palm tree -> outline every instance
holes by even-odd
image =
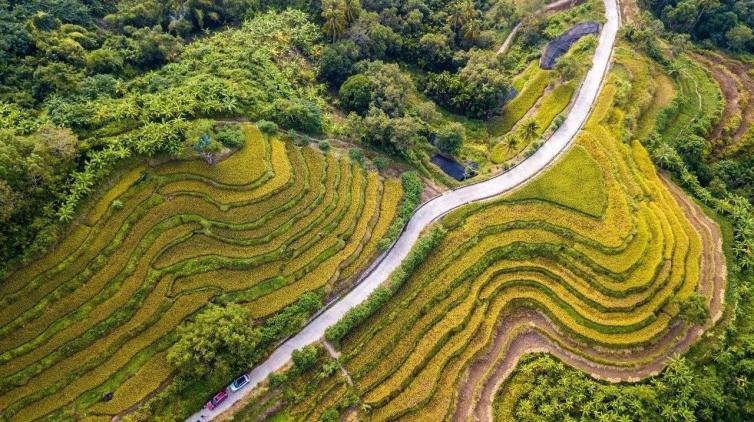
[[[477,11],[474,4],[473,0],[464,0],[461,4],[460,9],[463,19],[463,23],[467,23],[472,21],[476,17]]]
[[[58,215],[60,222],[67,223],[73,220],[74,215],[73,208],[73,204],[68,201],[65,205],[58,210]]]
[[[466,40],[470,42],[473,42],[477,40],[480,34],[481,30],[481,26],[478,20],[472,19],[466,23],[463,27],[463,35]]]
[[[538,130],[539,132],[540,126],[535,120],[531,119],[524,123],[523,129],[523,133],[525,137],[529,140],[536,138],[539,134]]]
[[[670,146],[665,143],[661,143],[657,148],[654,148],[651,152],[651,154],[657,164],[662,168],[669,170],[675,169],[677,162],[677,152]]]
[[[454,32],[458,33],[461,28],[473,18],[475,14],[475,10],[471,1],[467,0],[460,3],[455,4],[451,13],[448,18],[448,22],[454,31]]]
[[[514,149],[518,147],[519,143],[519,141],[518,137],[514,136],[509,136],[505,138],[504,142],[508,150],[509,155]]]
[[[342,1],[334,0],[329,0],[323,3],[321,16],[326,20],[323,26],[323,29],[328,37],[334,42],[345,33],[346,27],[346,19],[344,14]]]
[[[344,17],[346,21],[349,25],[357,20],[362,10],[362,7],[359,0],[344,0],[343,4],[344,8]]]

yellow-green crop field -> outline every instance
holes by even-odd
[[[91,204],[67,238],[49,254],[18,270],[0,284],[0,420],[68,419],[74,416],[107,421],[138,403],[172,377],[165,353],[172,343],[177,326],[212,300],[241,303],[258,319],[269,317],[297,300],[303,293],[316,291],[325,296],[348,285],[378,252],[377,243],[385,236],[402,196],[401,182],[366,171],[349,160],[262,136],[255,127],[247,125],[245,147],[213,166],[200,160],[171,162],[151,167],[143,163],[124,173],[114,185]],[[114,392],[113,400],[104,403],[99,400],[105,392]]]
[[[326,412],[336,411],[355,420],[466,420],[481,396],[484,386],[495,380],[495,368],[505,367],[511,341],[525,330],[534,330],[564,351],[589,364],[630,369],[667,355],[691,326],[680,319],[678,302],[706,289],[700,270],[705,263],[703,248],[712,248],[709,236],[658,175],[645,149],[636,141],[622,141],[626,112],[616,104],[622,77],[635,81],[621,104],[635,105],[647,89],[649,70],[630,55],[617,55],[617,60],[630,59],[631,63],[615,66],[595,106],[595,111],[569,151],[551,168],[519,190],[499,198],[457,209],[438,222],[448,231],[440,245],[381,309],[342,340],[340,362],[354,384],[350,387],[339,371],[328,377],[318,373],[295,380],[298,396],[276,399],[279,417],[294,420],[317,420]],[[635,114],[659,113],[649,98]],[[258,400],[249,406],[257,410],[265,405]]]
[[[552,71],[541,69],[535,60],[518,79],[522,82],[514,81],[514,86],[521,85],[520,91],[515,98],[505,105],[500,116],[495,118],[490,122],[489,129],[490,134],[494,136],[499,136],[504,134],[511,130],[514,126],[535,104],[543,94],[551,80],[552,75]]]

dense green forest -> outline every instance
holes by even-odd
[[[736,52],[747,51],[754,52],[754,3],[749,0],[717,1],[693,0],[671,1],[661,0],[639,0],[641,5],[661,19],[669,30],[689,35],[693,40],[702,42],[710,46],[722,47]]]

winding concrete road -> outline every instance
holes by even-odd
[[[212,411],[203,409],[190,417],[189,422],[206,421],[211,420],[232,406],[272,373],[282,368],[290,361],[292,351],[318,341],[324,336],[325,330],[339,320],[348,310],[364,301],[377,287],[383,283],[405,258],[423,230],[440,217],[457,207],[504,193],[519,186],[540,173],[557,159],[571,144],[589,115],[599,92],[608,69],[619,25],[619,16],[616,0],[604,0],[607,21],[602,29],[591,67],[584,80],[570,112],[562,124],[537,152],[512,169],[488,180],[451,191],[432,199],[419,207],[396,242],[383,258],[365,274],[354,289],[314,319],[297,334],[283,343],[263,362],[255,367],[249,374],[251,382],[243,389],[230,395],[222,404]]]

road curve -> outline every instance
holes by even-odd
[[[280,369],[290,361],[292,351],[320,340],[324,335],[326,328],[338,321],[348,310],[364,301],[402,262],[424,229],[441,216],[460,206],[504,193],[519,186],[537,175],[555,161],[571,144],[589,115],[599,92],[608,69],[619,26],[619,17],[616,0],[603,0],[605,5],[606,21],[602,29],[592,63],[579,91],[570,112],[563,123],[543,145],[531,156],[512,169],[491,179],[457,189],[436,197],[419,207],[396,242],[378,264],[360,280],[357,286],[341,299],[314,319],[297,334],[284,342],[263,362],[255,367],[249,374],[251,382],[243,389],[230,395],[222,404],[212,411],[203,409],[190,417],[189,422],[211,420],[232,406],[272,373]]]

